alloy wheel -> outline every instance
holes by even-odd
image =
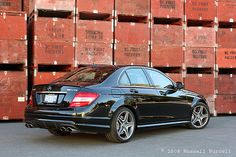
[[[128,111],[124,111],[122,112],[118,115],[116,124],[117,134],[122,140],[128,140],[133,134],[135,127],[135,120],[132,114]]]
[[[194,107],[192,114],[191,120],[191,124],[196,128],[202,128],[208,123],[209,117],[209,112],[207,108],[205,106],[202,105]]]

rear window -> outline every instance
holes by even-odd
[[[102,82],[112,74],[115,70],[115,68],[113,67],[86,67],[88,68],[83,68],[77,72],[70,76],[65,79],[64,81],[75,82],[89,82],[100,83]]]

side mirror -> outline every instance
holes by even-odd
[[[176,82],[176,87],[178,90],[183,89],[184,89],[184,84],[181,82]]]

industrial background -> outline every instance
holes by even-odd
[[[236,108],[236,4],[236,0],[187,0],[183,1],[179,0],[23,0],[0,0],[0,96],[0,120],[6,120],[23,119],[24,109],[27,103],[27,97],[31,87],[36,84],[48,83],[53,80],[76,68],[94,64],[137,65],[151,66],[160,70],[167,74],[175,81],[180,81],[185,83],[186,88],[201,93],[207,98],[211,112],[215,116],[219,114],[236,114]]]

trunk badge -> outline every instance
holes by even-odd
[[[47,89],[48,91],[52,91],[52,87],[50,85]]]

